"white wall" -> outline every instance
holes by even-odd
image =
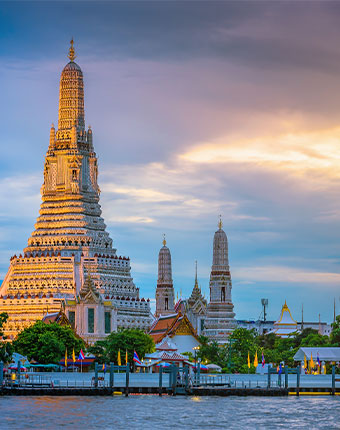
[[[190,335],[175,335],[171,340],[172,342],[176,344],[179,353],[190,352],[194,354],[193,347],[200,346],[199,342],[192,336]]]

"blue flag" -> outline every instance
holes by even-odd
[[[283,369],[282,370],[282,365],[280,362],[278,374],[280,375],[281,374]]]

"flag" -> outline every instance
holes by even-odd
[[[81,348],[79,355],[78,360],[84,360],[85,358],[85,356]]]
[[[321,365],[319,356],[319,352],[317,352],[317,363],[320,368]]]
[[[106,363],[103,363],[102,370],[104,373],[105,375],[106,369]]]
[[[136,351],[134,351],[133,362],[134,360],[137,364],[141,365],[141,361],[139,359],[138,355]]]
[[[128,353],[126,349],[125,360],[127,366],[128,363]]]
[[[307,359],[305,353],[304,355],[304,368],[307,369],[308,367]]]
[[[117,360],[118,366],[121,366],[121,355],[120,350],[119,348],[118,355],[118,359]]]
[[[278,374],[280,374],[278,375],[282,374],[282,369],[283,371],[282,365],[280,362]]]
[[[72,354],[72,360],[74,364],[76,361],[74,348]]]
[[[262,368],[264,368],[265,364],[265,358],[263,352],[262,353]]]
[[[248,366],[249,370],[251,366],[250,362],[250,359],[249,352],[248,353]]]
[[[311,352],[311,357],[309,362],[310,370],[312,370],[313,369],[315,365],[313,359],[312,354]]]
[[[258,364],[258,362],[257,351],[256,351],[254,360],[254,364],[255,370],[257,368]]]
[[[67,362],[68,359],[67,356],[67,349],[66,347],[65,354],[65,366],[66,368],[68,363]]]

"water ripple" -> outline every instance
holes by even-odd
[[[158,430],[178,428],[183,430],[192,429],[234,429],[309,429],[326,430],[340,429],[340,398],[326,397],[301,398],[291,397],[278,398],[262,397],[186,397],[130,396],[129,398],[118,397],[0,397],[0,429],[34,429],[45,430],[62,428],[76,430],[91,429],[129,429],[147,429]]]

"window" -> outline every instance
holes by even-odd
[[[221,290],[221,301],[224,302],[225,302],[225,287],[222,287]]]
[[[105,333],[111,333],[111,313],[108,311],[106,311],[105,314]]]
[[[165,310],[168,310],[169,309],[168,304],[168,299],[166,296],[165,301]]]
[[[75,311],[69,311],[68,314],[68,318],[72,328],[74,329],[75,327]]]
[[[88,308],[88,333],[94,333],[94,309],[92,308]]]

